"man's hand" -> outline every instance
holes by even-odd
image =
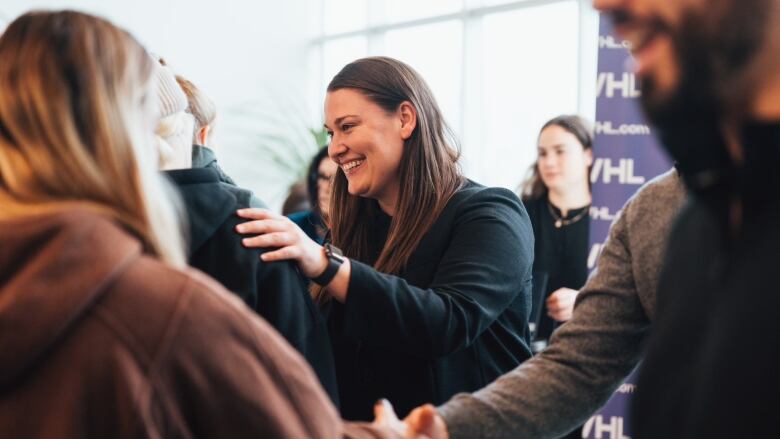
[[[433,405],[427,404],[413,410],[404,420],[408,430],[407,434],[411,433],[407,438],[418,438],[423,437],[433,439],[449,439],[449,435],[447,429],[446,424],[443,419],[436,411]]]
[[[551,294],[546,300],[547,314],[553,319],[559,322],[564,322],[570,320],[572,316],[576,298],[579,292],[575,290],[567,288],[560,288]]]
[[[374,408],[375,415],[374,426],[381,427],[391,430],[400,437],[407,439],[448,439],[449,437],[444,421],[437,413],[434,407],[429,404],[419,407],[414,410],[408,415],[404,421],[399,420],[388,400],[383,400],[378,401]]]

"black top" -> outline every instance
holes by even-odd
[[[560,288],[570,288],[578,291],[585,283],[588,273],[587,264],[589,241],[590,217],[586,207],[569,211],[565,219],[571,220],[582,214],[581,219],[573,223],[556,228],[555,219],[549,210],[552,209],[559,218],[562,212],[550,203],[546,193],[542,197],[523,201],[528,212],[534,232],[535,242],[533,271],[534,277],[546,280],[546,287],[540,303],[534,303],[534,308],[540,306],[538,327],[534,339],[547,340],[558,324],[547,315],[545,299]]]
[[[776,171],[780,158],[780,129],[779,125],[751,126],[743,136],[744,165],[739,169],[722,169],[705,180],[683,174],[693,195],[690,204],[681,213],[669,238],[666,261],[658,292],[657,317],[647,355],[642,367],[634,407],[636,438],[753,438],[778,436],[777,409],[780,405],[780,375],[777,370],[780,353],[780,324],[777,316],[780,309],[780,284],[777,279],[780,266],[780,174]],[[741,204],[741,215],[734,216],[736,200]],[[741,225],[735,225],[733,219],[741,216]],[[686,145],[698,139],[686,139]]]
[[[474,391],[484,386],[530,357],[527,322],[530,306],[533,236],[526,212],[518,198],[509,190],[484,187],[469,181],[450,201],[410,258],[405,270],[398,277],[379,273],[371,267],[386,240],[391,219],[374,204],[373,223],[378,224],[373,241],[374,260],[361,262],[353,261],[347,300],[344,304],[333,303],[329,321],[333,337],[343,417],[352,420],[373,420],[372,408],[377,398],[389,398],[401,417],[422,403],[442,404],[456,393]]]
[[[241,244],[242,236],[235,231],[235,225],[245,221],[234,214],[238,208],[255,207],[250,201],[252,192],[220,181],[220,174],[214,168],[201,168],[170,171],[165,172],[177,187],[184,201],[189,221],[190,236],[189,255],[189,264],[207,273],[243,299],[246,304],[273,325],[309,362],[334,402],[338,402],[335,380],[335,368],[325,319],[314,304],[307,288],[307,284],[291,262],[263,262],[259,255],[268,250],[246,248]]]

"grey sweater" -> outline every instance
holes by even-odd
[[[684,188],[676,172],[672,170],[649,182],[628,201],[612,227],[599,259],[597,267],[577,297],[573,318],[554,333],[548,347],[538,355],[481,390],[471,394],[459,394],[438,409],[445,420],[452,438],[538,438],[559,437],[581,424],[595,411],[603,405],[640,360],[644,341],[654,317],[656,292],[668,231],[685,198]]]

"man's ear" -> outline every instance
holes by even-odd
[[[407,101],[403,101],[399,107],[398,112],[401,124],[401,136],[403,140],[409,139],[417,126],[417,111],[413,105]]]

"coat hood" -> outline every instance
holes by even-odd
[[[88,313],[108,288],[130,263],[141,256],[141,245],[108,219],[84,209],[76,209],[62,213],[0,221],[0,389],[9,385],[20,375],[45,358],[47,353]]]

